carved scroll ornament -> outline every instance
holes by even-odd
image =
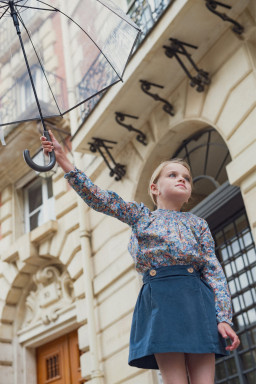
[[[58,318],[58,311],[70,305],[74,301],[73,290],[73,284],[67,272],[61,273],[57,267],[50,266],[38,271],[33,278],[33,280],[36,286],[36,289],[30,292],[26,299],[26,308],[23,326],[24,327],[34,324],[41,321],[45,324],[48,324],[57,320]]]

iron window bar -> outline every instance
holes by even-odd
[[[163,109],[164,111],[172,116],[174,116],[174,108],[172,104],[170,103],[165,99],[161,97],[156,93],[154,93],[150,92],[151,87],[157,87],[163,89],[164,87],[158,84],[153,83],[146,80],[140,80],[141,84],[141,88],[143,92],[151,97],[156,101],[160,101],[164,103]]]
[[[239,35],[241,35],[244,31],[244,27],[236,21],[227,15],[227,14],[219,12],[216,10],[218,6],[228,9],[232,9],[232,6],[223,3],[218,1],[210,0],[205,0],[206,2],[205,4],[209,11],[213,13],[222,19],[222,20],[227,21],[233,24],[233,26],[232,31]]]
[[[124,123],[125,118],[127,117],[133,119],[138,119],[138,117],[136,116],[131,115],[122,113],[123,112],[115,112],[115,119],[118,124],[124,127],[129,131],[133,131],[138,133],[137,137],[136,135],[136,140],[142,144],[145,145],[147,145],[147,138],[145,134],[141,131],[140,130],[133,127],[133,125]]]
[[[122,179],[122,178],[126,173],[126,169],[125,165],[116,162],[113,156],[110,151],[114,147],[109,145],[110,144],[117,144],[117,142],[104,139],[98,138],[93,137],[94,142],[89,142],[90,146],[90,151],[93,153],[99,152],[105,163],[111,172],[109,174],[112,178],[115,174],[115,180],[118,181]]]
[[[190,53],[187,51],[186,47],[194,49],[198,49],[198,47],[194,45],[178,40],[179,39],[170,38],[170,46],[163,45],[163,47],[165,50],[165,55],[169,58],[175,57],[178,62],[190,80],[191,87],[196,87],[197,92],[204,92],[205,85],[209,85],[210,83],[209,73],[203,70],[198,68],[198,67],[193,60]],[[187,57],[186,58],[197,72],[197,76],[192,76],[187,68],[181,59],[179,55]]]

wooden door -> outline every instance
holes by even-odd
[[[78,344],[77,332],[75,331],[70,333],[40,347],[36,350],[37,364],[37,384],[80,384],[84,382],[81,378],[80,360]]]

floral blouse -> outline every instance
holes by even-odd
[[[134,261],[136,269],[139,273],[143,273],[149,269],[161,266],[182,265],[192,265],[196,271],[200,271],[201,277],[214,291],[217,322],[224,321],[232,325],[232,311],[230,294],[225,276],[221,266],[215,254],[215,245],[206,221],[189,212],[183,212],[164,209],[158,209],[153,212],[142,203],[132,202],[125,202],[119,195],[112,191],[106,191],[101,189],[92,182],[84,173],[76,169],[66,174],[65,177],[73,188],[88,205],[90,207],[97,211],[116,218],[132,227],[132,233],[128,248]]]

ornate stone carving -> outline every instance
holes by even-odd
[[[73,290],[73,284],[67,272],[61,273],[57,267],[49,266],[40,270],[34,275],[33,280],[36,286],[35,290],[31,291],[30,292],[26,299],[26,308],[25,315],[22,327],[23,328],[36,323],[41,320],[44,324],[48,324],[57,320],[58,318],[58,311],[70,305],[74,301]]]

